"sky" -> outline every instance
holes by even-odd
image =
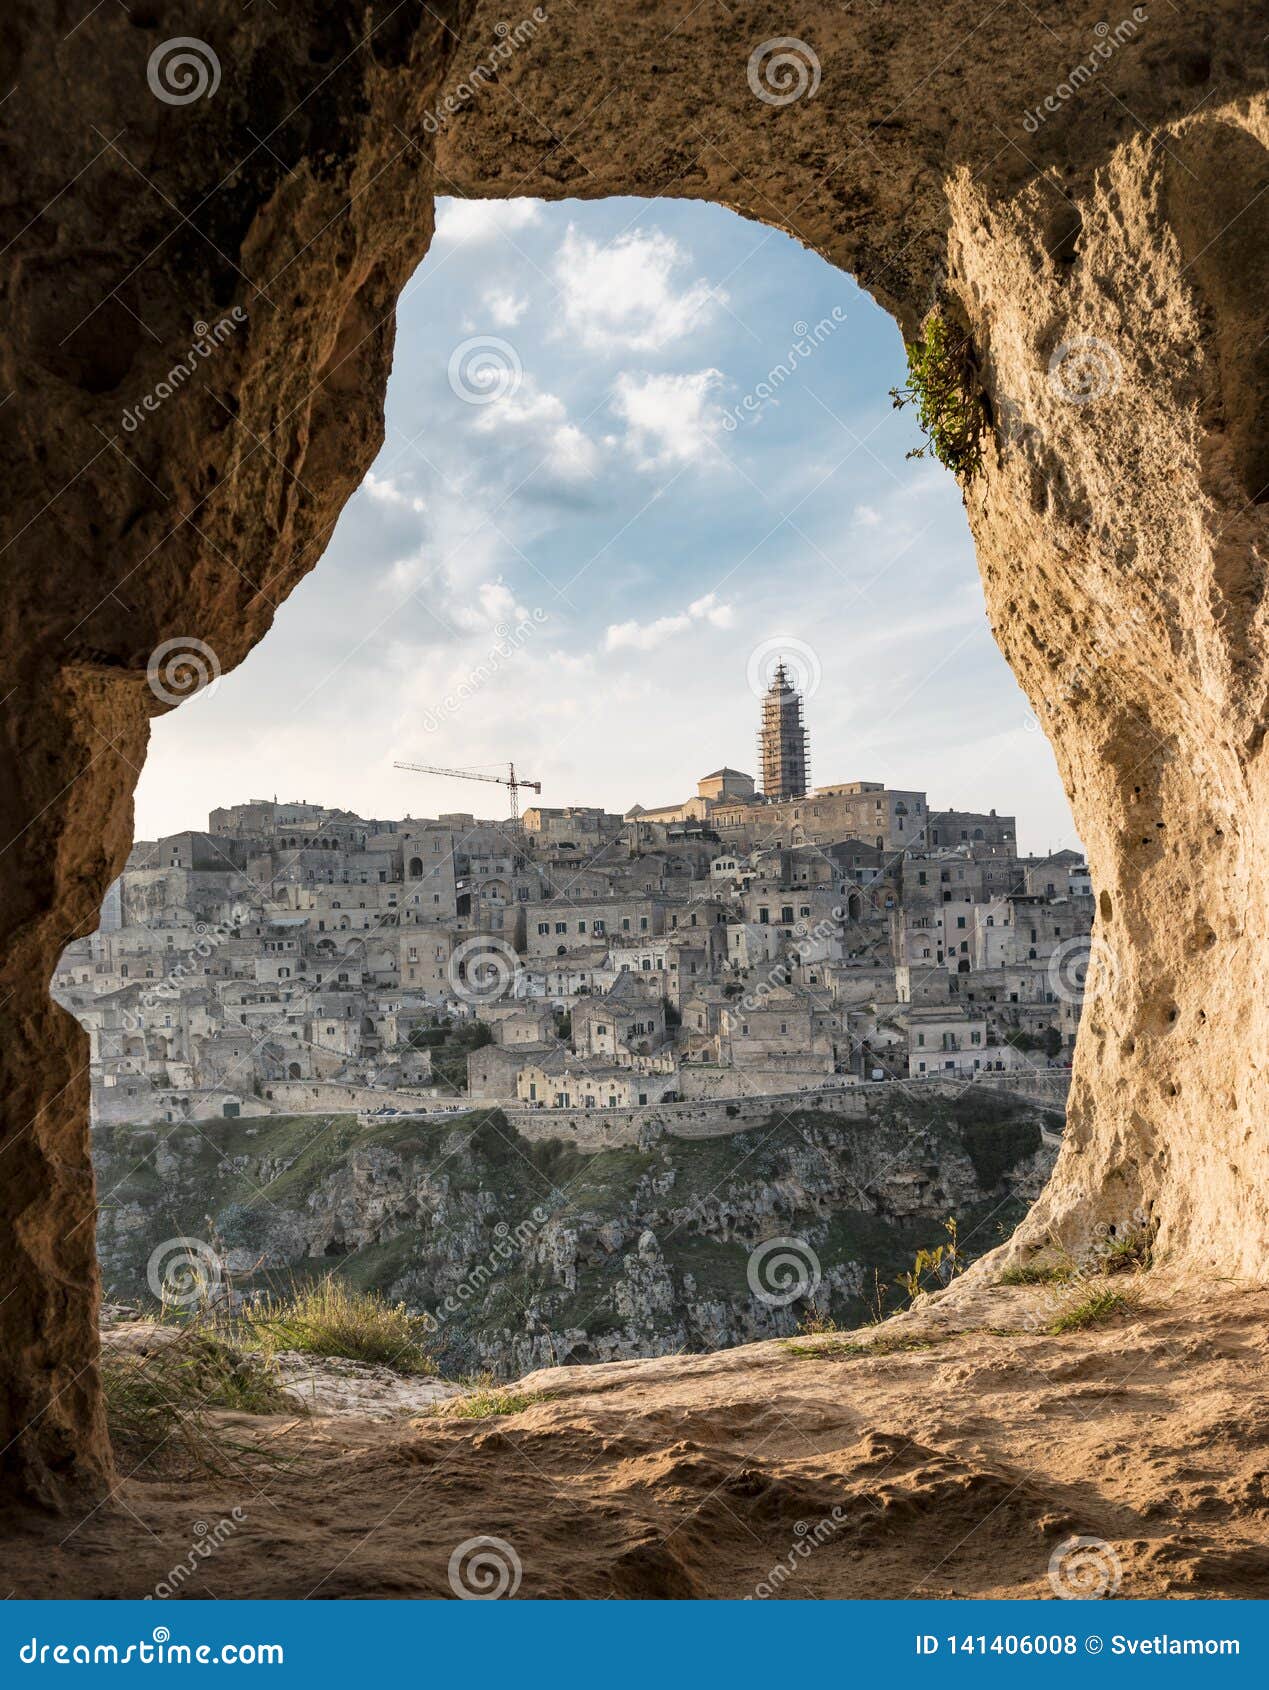
[[[699,777],[723,765],[754,773],[760,695],[781,655],[805,692],[814,785],[861,779],[926,791],[933,806],[1016,813],[1022,848],[1040,852],[1078,845],[1051,751],[991,636],[964,511],[953,478],[935,462],[905,456],[921,440],[912,414],[890,404],[906,368],[898,329],[850,279],[788,237],[711,204],[623,199],[553,204],[439,201],[435,242],[401,297],[382,453],[343,513],[321,562],[280,607],[271,632],[239,667],[156,722],[136,801],[139,839],[205,825],[210,808],[276,794],[387,819],[459,811],[505,816],[500,789],[393,769],[396,760],[524,775],[541,781],[543,805],[659,806],[692,795]]]

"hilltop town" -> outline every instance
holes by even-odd
[[[89,1030],[95,1124],[333,1112],[436,1112],[480,1103],[565,1116],[699,1100],[771,1098],[910,1080],[1033,1074],[1066,1066],[1075,1037],[1093,917],[1092,887],[1079,853],[1021,857],[1012,815],[931,808],[925,794],[861,780],[813,788],[801,697],[780,665],[761,704],[758,778],[727,767],[703,776],[687,800],[615,813],[583,806],[519,808],[513,769],[510,818],[369,819],[315,804],[256,800],[211,811],[206,829],[137,843],[105,903],[98,932],[69,946],[54,979],[54,995]]]

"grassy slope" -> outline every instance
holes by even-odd
[[[481,1111],[435,1123],[386,1119],[362,1128],[354,1117],[277,1117],[152,1128],[106,1127],[94,1136],[102,1206],[140,1204],[145,1218],[111,1254],[127,1268],[106,1272],[108,1292],[129,1297],[143,1291],[148,1252],[166,1238],[215,1236],[228,1247],[258,1251],[283,1212],[306,1214],[309,1196],[360,1151],[393,1151],[410,1165],[410,1177],[442,1185],[450,1226],[405,1229],[352,1253],[296,1262],[282,1269],[282,1278],[334,1270],[358,1287],[387,1291],[406,1274],[426,1286],[438,1263],[471,1250],[454,1242],[455,1223],[491,1250],[500,1221],[513,1231],[540,1208],[592,1235],[596,1219],[636,1220],[656,1209],[688,1210],[692,1218],[673,1229],[658,1225],[660,1244],[677,1285],[690,1272],[699,1298],[738,1307],[747,1300],[747,1243],[716,1236],[719,1201],[744,1201],[758,1185],[787,1190],[791,1177],[836,1182],[838,1196],[829,1209],[786,1207],[758,1223],[754,1237],[780,1231],[811,1239],[825,1271],[855,1263],[871,1285],[874,1268],[890,1289],[890,1307],[903,1301],[893,1281],[919,1248],[943,1241],[942,1211],[904,1218],[877,1215],[869,1186],[879,1167],[895,1162],[932,1171],[954,1154],[969,1157],[982,1191],[958,1209],[962,1245],[972,1256],[994,1245],[1016,1223],[1022,1206],[1000,1188],[1001,1177],[1040,1146],[1037,1117],[989,1093],[946,1101],[893,1094],[877,1094],[871,1119],[863,1124],[809,1111],[723,1140],[662,1140],[652,1148],[582,1153],[565,1143],[524,1141],[497,1112]],[[526,1301],[546,1295],[552,1328],[580,1325],[595,1333],[618,1324],[611,1293],[622,1274],[624,1249],[579,1267],[577,1291],[564,1294],[545,1267],[520,1256],[493,1276],[469,1318],[483,1330],[522,1329]],[[832,1313],[845,1323],[869,1312],[865,1296],[836,1296]],[[674,1179],[664,1196],[652,1191],[672,1167]],[[482,1193],[494,1200],[480,1216],[475,1205]],[[846,1174],[869,1195],[854,1194]]]

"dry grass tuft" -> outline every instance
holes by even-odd
[[[423,1318],[411,1314],[403,1304],[390,1304],[380,1293],[359,1291],[344,1281],[331,1277],[312,1285],[293,1285],[289,1295],[268,1298],[245,1308],[238,1320],[243,1339],[269,1354],[288,1350],[316,1356],[336,1357],[386,1367],[410,1376],[435,1375],[437,1368],[429,1349],[429,1326]]]

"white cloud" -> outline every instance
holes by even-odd
[[[575,424],[566,423],[555,430],[547,460],[548,466],[561,479],[571,481],[586,479],[594,475],[599,466],[601,455],[595,443]]]
[[[570,224],[556,257],[555,274],[560,287],[564,329],[577,335],[584,347],[658,350],[707,320],[715,303],[726,301],[726,294],[699,278],[678,290],[672,278],[689,260],[689,255],[673,238],[659,230],[629,232],[606,244],[590,238]]]
[[[734,613],[731,605],[718,600],[716,593],[710,592],[693,602],[689,607],[689,617],[706,620],[713,626],[721,628],[730,628],[734,621]]]
[[[483,294],[483,302],[487,313],[496,325],[502,327],[513,327],[518,324],[528,308],[529,300],[506,290],[492,289]]]
[[[649,651],[661,645],[664,641],[690,629],[694,623],[705,622],[714,627],[727,629],[733,624],[734,614],[731,605],[718,600],[717,595],[711,592],[693,602],[684,613],[660,618],[646,625],[633,620],[608,626],[604,649],[611,651],[626,649]]]
[[[540,428],[550,424],[563,424],[567,418],[566,405],[556,394],[538,389],[531,379],[526,377],[512,390],[506,392],[492,402],[476,409],[472,426],[480,432],[494,432],[502,429],[527,427]]]
[[[424,500],[418,496],[406,493],[392,477],[377,477],[371,470],[367,475],[362,485],[369,498],[376,502],[421,513],[427,508]]]
[[[483,433],[518,430],[534,434],[534,445],[540,450],[542,466],[559,479],[572,482],[593,477],[602,457],[597,446],[579,426],[569,421],[565,404],[557,395],[537,389],[530,378],[525,378],[517,389],[478,411],[473,421],[473,428]]]
[[[628,424],[627,443],[640,457],[639,468],[647,469],[674,463],[687,463],[703,457],[721,427],[722,411],[708,396],[723,381],[720,371],[711,368],[694,372],[650,374],[636,377],[627,372],[619,376],[613,408]]]
[[[527,622],[532,617],[529,608],[518,602],[511,588],[500,577],[496,580],[481,582],[476,589],[473,601],[455,605],[452,609],[452,620],[457,629],[487,633],[501,625],[513,626]]]
[[[535,224],[541,219],[541,201],[523,198],[501,200],[471,200],[446,198],[437,201],[435,241],[439,243],[475,244]]]
[[[857,526],[868,527],[877,526],[881,520],[880,513],[872,506],[865,504],[859,504],[854,507],[853,520]]]

